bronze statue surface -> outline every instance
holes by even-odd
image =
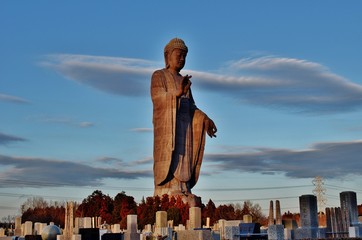
[[[183,40],[174,37],[164,48],[165,68],[154,72],[151,79],[151,96],[153,104],[154,148],[154,180],[155,188],[154,195],[162,196],[164,194],[171,196],[180,196],[191,204],[190,206],[195,205],[195,196],[190,192],[198,181],[204,150],[206,133],[211,137],[216,137],[216,127],[214,123],[206,114],[196,107],[191,91],[191,75],[181,76],[180,71],[185,65],[188,49]]]

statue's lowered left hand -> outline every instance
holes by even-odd
[[[216,126],[213,121],[214,120],[209,119],[211,118],[206,117],[205,122],[205,127],[208,135],[212,138],[212,137],[216,137],[215,132],[216,134],[217,130]]]

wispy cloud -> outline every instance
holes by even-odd
[[[189,70],[183,72],[193,75],[193,86],[204,90],[217,92],[238,99],[243,103],[291,110],[296,112],[317,113],[324,113],[350,111],[362,108],[362,86],[331,72],[328,68],[318,63],[298,59],[269,56],[264,57],[241,59],[239,61],[229,62],[227,66],[214,72],[208,72]],[[109,93],[127,96],[149,96],[150,77],[153,71],[162,67],[162,63],[159,63],[138,59],[61,54],[47,56],[42,64],[55,70],[65,77]]]
[[[14,103],[23,104],[27,104],[31,102],[27,100],[26,99],[15,96],[4,94],[0,93],[0,101]]]
[[[274,85],[266,85],[255,88],[248,89],[248,93],[244,93],[246,101],[251,103],[265,105],[270,105],[308,112],[335,112],[353,110],[361,107],[362,99],[362,85],[354,83],[332,72],[327,68],[320,64],[303,60],[290,58],[281,58],[268,56],[254,59],[244,59],[231,63],[229,70],[242,74],[244,73],[261,78],[270,82],[277,83]]]
[[[139,132],[143,133],[146,132],[153,132],[153,129],[151,128],[132,128],[134,129],[130,129],[130,131],[135,132]]]
[[[6,134],[0,132],[0,145],[5,145],[13,142],[26,141],[26,139],[16,136],[14,136]]]
[[[148,157],[146,158],[130,162],[129,165],[129,166],[133,166],[148,165],[153,163],[153,157]]]
[[[103,164],[107,164],[116,167],[121,167],[125,168],[129,167],[134,168],[134,166],[138,166],[137,167],[145,165],[149,165],[153,163],[153,157],[149,157],[141,159],[128,162],[126,162],[119,158],[115,157],[102,157],[96,160],[96,161],[101,163]]]
[[[312,178],[316,176],[322,176],[325,178],[331,178],[342,179],[353,174],[357,177],[361,177],[362,173],[360,170],[362,166],[361,156],[362,152],[362,139],[361,141],[341,142],[326,142],[313,144],[310,148],[301,150],[263,148],[256,148],[251,150],[245,151],[221,154],[206,154],[207,162],[218,164],[219,171],[232,171],[269,174],[282,173],[289,177],[296,178]]]
[[[93,127],[95,124],[91,122],[87,121],[80,121],[75,119],[71,117],[62,116],[58,116],[40,115],[35,115],[33,116],[29,116],[28,119],[40,122],[55,124],[60,124],[78,127],[82,128],[86,128]]]
[[[149,86],[149,81],[150,76],[156,67],[154,62],[138,59],[107,57],[80,55],[61,54],[59,55],[49,55],[41,64],[44,66],[52,68],[65,77],[106,92],[116,94],[127,96],[139,96],[148,94]]]
[[[122,159],[114,157],[110,157],[106,156],[108,157],[102,157],[97,159],[96,161],[101,163],[103,164],[107,164],[117,166],[126,166],[125,162]]]
[[[81,122],[77,125],[79,125],[79,127],[86,128],[94,126],[94,123],[90,122]]]
[[[100,167],[91,166],[86,164],[76,162],[30,157],[17,157],[0,155],[0,165],[5,166],[4,170],[0,171],[0,187],[41,187],[80,186],[91,186],[102,185],[102,180],[106,178],[121,179],[134,179],[146,177],[152,177],[152,170],[135,170],[126,168]]]

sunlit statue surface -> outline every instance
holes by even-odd
[[[216,127],[213,121],[204,113],[196,107],[191,91],[191,75],[182,76],[179,71],[184,67],[188,50],[183,40],[178,38],[174,38],[165,46],[164,50],[165,68],[154,72],[151,81],[151,94],[153,105],[154,149],[154,180],[155,188],[154,195],[162,196],[164,194],[171,196],[180,196],[188,202],[191,206],[196,205],[195,196],[190,192],[198,181],[204,150],[206,133],[211,137],[216,137]]]

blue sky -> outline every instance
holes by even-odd
[[[312,179],[321,175],[325,180],[327,206],[334,207],[339,206],[339,193],[348,190],[357,191],[358,203],[361,203],[362,95],[362,28],[361,1],[345,1],[184,1],[180,2],[160,1],[0,1],[0,110],[0,216],[17,214],[19,206],[30,196],[40,196],[53,201],[75,200],[80,201],[97,189],[113,197],[123,190],[139,202],[141,198],[153,195],[152,150],[153,141],[152,124],[152,105],[149,93],[150,77],[153,71],[163,67],[163,48],[171,38],[178,37],[185,41],[189,50],[183,74],[192,74],[192,87],[196,104],[214,120],[218,128],[217,139],[208,139],[200,178],[193,190],[205,203],[211,198],[216,204],[239,203],[248,200],[259,203],[266,213],[270,200],[280,199],[282,211],[298,212],[298,196],[313,193]]]

